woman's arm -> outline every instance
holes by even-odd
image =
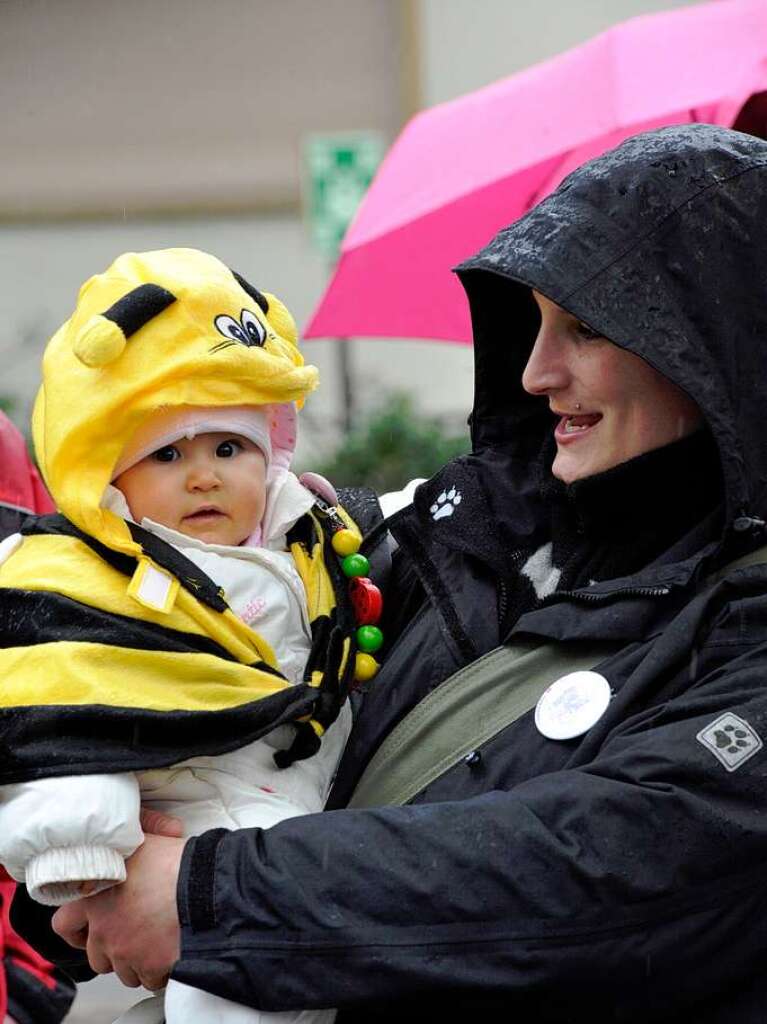
[[[767,650],[757,650],[726,672],[716,671],[677,700],[629,719],[612,733],[589,765],[539,776],[512,788],[461,801],[359,811],[342,810],[292,819],[266,831],[210,832],[187,843],[178,880],[182,950],[173,978],[264,1010],[418,1000],[508,1006],[563,1002],[563,1010],[620,1011],[630,1018],[694,1003],[741,978],[755,977],[767,945],[767,816],[764,812],[765,755],[752,756],[737,772],[729,772],[696,736],[728,708],[754,724],[767,721]],[[128,865],[136,884],[86,901],[85,912],[101,907],[92,955],[128,963],[156,980],[170,969],[178,934],[172,900],[181,848],[141,850]]]

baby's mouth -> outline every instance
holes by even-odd
[[[211,520],[219,518],[225,515],[222,511],[214,507],[210,506],[201,508],[190,514],[184,517],[184,521],[191,521],[202,522],[207,520]]]

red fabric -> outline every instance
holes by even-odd
[[[0,868],[0,898],[2,905],[3,928],[0,934],[0,965],[5,951],[5,924],[9,911],[15,885],[2,868]],[[0,968],[0,1020],[4,1019],[7,1013],[7,987],[5,971]]]
[[[54,506],[28,454],[23,436],[7,417],[0,411],[0,502],[34,512],[43,513],[53,511]],[[15,933],[10,924],[9,911],[15,888],[15,884],[0,866],[0,899],[2,903],[0,939],[0,964],[3,956],[8,956],[19,966],[31,974],[47,988],[53,990],[56,986],[51,966]],[[5,1017],[7,1010],[7,992],[5,972],[0,968],[0,1021]]]
[[[52,968],[48,961],[41,956],[26,943],[13,929],[10,923],[9,915],[10,907],[15,889],[15,883],[9,877],[4,869],[0,868],[0,895],[2,899],[2,924],[5,955],[9,957],[18,965],[32,975],[47,988],[53,991],[56,987],[56,982],[52,975]]]
[[[53,511],[54,506],[28,454],[23,436],[6,415],[0,412],[0,503],[11,505],[33,512],[45,513]]]

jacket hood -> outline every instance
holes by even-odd
[[[697,402],[717,442],[725,480],[727,524],[744,517],[767,519],[767,447],[762,440],[767,354],[767,154],[766,142],[739,132],[698,124],[672,127],[639,135],[572,173],[555,192],[518,221],[501,231],[487,247],[456,269],[470,300],[475,336],[476,389],[471,428],[475,450],[522,443],[529,456],[550,440],[554,420],[545,397],[527,395],[521,387],[521,376],[541,320],[530,291],[534,288],[616,344],[636,354],[689,394]]]
[[[277,298],[261,292],[212,256],[188,248],[121,255],[105,273],[93,277],[81,287],[75,312],[51,339],[43,358],[43,380],[33,411],[34,442],[41,471],[58,508],[78,527],[115,549],[133,552],[136,547],[123,520],[100,504],[115,466],[129,439],[153,415],[182,407],[224,407],[257,406],[268,408],[272,450],[271,474],[286,474],[296,439],[295,408],[317,384],[317,369],[303,364],[293,318]]]

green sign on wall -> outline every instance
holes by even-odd
[[[304,147],[305,187],[305,204],[313,241],[316,247],[330,259],[335,259],[343,237],[372,179],[385,151],[383,136],[376,132],[351,132],[334,135],[315,134],[307,137]]]

